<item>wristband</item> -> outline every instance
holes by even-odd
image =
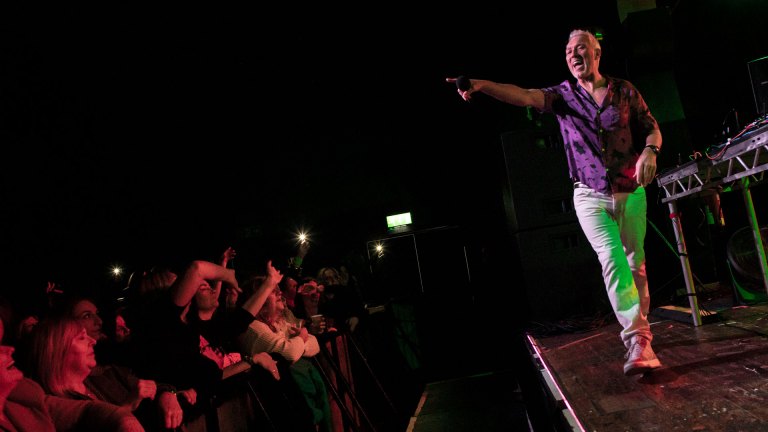
[[[649,144],[644,147],[646,148],[650,148],[654,154],[658,155],[660,153],[660,149],[658,146],[650,144]]]

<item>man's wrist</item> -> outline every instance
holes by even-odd
[[[645,149],[649,149],[656,155],[658,155],[660,152],[660,147],[656,145],[651,144],[647,144],[645,147]]]

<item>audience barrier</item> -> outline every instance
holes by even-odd
[[[315,432],[315,428],[301,429],[307,425],[299,413],[301,409],[298,389],[289,377],[288,364],[280,367],[281,379],[279,383],[257,365],[241,362],[227,367],[219,389],[202,416],[186,424],[183,430],[190,432],[221,432],[270,431],[278,432],[289,430],[299,432],[303,430]],[[327,390],[331,408],[332,432],[362,432],[394,430],[387,426],[400,416],[357,343],[351,335],[339,332],[320,335],[321,352],[311,360],[319,371]],[[363,377],[364,388],[355,385],[358,377]],[[377,413],[378,418],[372,417],[371,412]],[[374,403],[380,405],[375,407],[367,406]],[[367,397],[359,397],[361,391]]]

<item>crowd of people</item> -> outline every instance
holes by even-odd
[[[62,289],[53,281],[41,289],[46,291],[46,301],[37,305],[22,304],[7,298],[0,298],[0,365],[0,431],[93,430],[105,431],[206,430],[206,418],[228,376],[242,374],[258,394],[249,400],[252,412],[261,412],[260,419],[228,419],[235,422],[267,421],[274,430],[317,431],[338,431],[344,428],[332,414],[329,392],[318,362],[311,360],[321,352],[321,345],[338,333],[353,334],[365,310],[358,290],[334,268],[322,268],[315,277],[302,276],[301,263],[309,247],[305,244],[283,273],[269,260],[261,268],[239,274],[227,265],[235,256],[235,250],[229,247],[216,262],[196,259],[177,268],[160,266],[132,274],[127,287],[114,300],[106,303],[75,289]]]

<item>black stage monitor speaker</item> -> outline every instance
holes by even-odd
[[[556,321],[571,318],[589,316],[611,311],[605,291],[601,269],[597,257],[577,222],[568,224],[521,232],[513,236],[520,256],[522,274],[515,281],[524,285],[528,319],[532,321]]]
[[[569,177],[567,163],[559,131],[523,130],[504,133],[501,137],[507,170],[508,192],[505,196],[506,214],[520,265],[519,272],[510,278],[515,289],[525,301],[527,319],[533,321],[557,321],[611,310],[607,300],[599,260],[582,232],[573,208],[573,185]]]
[[[572,203],[573,185],[569,178],[567,162],[559,132],[550,132],[531,130],[505,132],[501,137],[506,166],[508,185],[505,197],[505,207],[509,228],[513,232],[572,222],[576,221]]]

